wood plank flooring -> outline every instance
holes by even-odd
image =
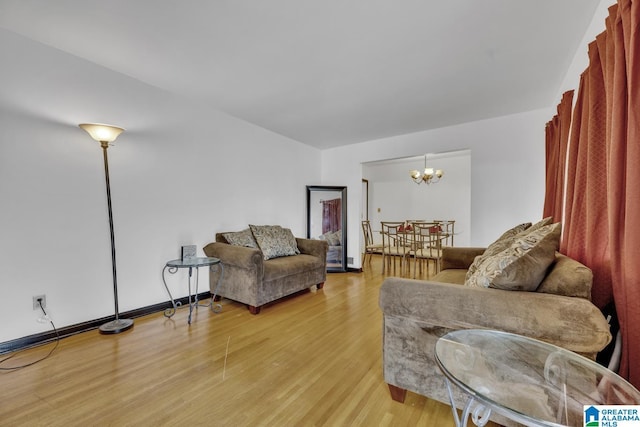
[[[363,273],[330,273],[323,290],[303,293],[263,308],[258,316],[251,315],[245,306],[223,299],[223,311],[216,315],[206,308],[198,308],[191,325],[187,325],[188,308],[181,308],[171,320],[158,313],[136,319],[133,330],[114,336],[100,335],[96,330],[63,339],[51,357],[30,367],[15,372],[1,372],[0,426],[162,426],[166,425],[253,426],[454,426],[450,407],[409,392],[404,404],[392,401],[382,375],[381,312],[378,306],[378,292],[383,279],[380,260],[376,257]],[[51,344],[16,355],[6,366],[27,363],[47,353]]]

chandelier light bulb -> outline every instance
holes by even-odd
[[[417,170],[411,170],[410,175],[413,181],[417,184],[426,183],[426,184],[437,183],[441,179],[445,172],[441,169],[436,169],[426,166],[427,157],[425,154],[425,164],[424,173]]]

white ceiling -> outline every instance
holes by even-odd
[[[553,106],[559,86],[592,17],[599,0],[168,0],[0,0],[0,27],[83,58],[156,87],[206,104],[301,142],[321,148],[326,148]]]

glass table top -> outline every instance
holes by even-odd
[[[513,334],[496,331],[471,329],[450,332],[437,341],[435,350],[436,360],[446,377],[454,384],[473,396],[495,408],[503,409],[515,419],[535,425],[583,425],[584,405],[640,404],[640,392],[618,375],[593,361],[562,348],[536,340]]]
[[[209,266],[220,263],[220,259],[212,257],[192,257],[194,258],[179,259],[168,261],[166,264],[167,267],[176,268],[199,267],[205,266]]]

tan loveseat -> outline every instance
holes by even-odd
[[[428,281],[389,277],[381,285],[379,304],[383,312],[383,365],[384,377],[394,400],[404,402],[406,390],[449,404],[444,378],[435,361],[434,348],[438,338],[450,331],[461,329],[491,329],[515,333],[554,344],[593,359],[611,340],[608,323],[599,310],[590,301],[592,278],[591,270],[574,260],[556,252],[540,284],[535,291],[506,290],[489,287],[472,287],[464,285],[468,269],[476,257],[484,252],[483,248],[452,248],[443,249],[442,271]],[[453,391],[457,407],[462,408],[466,402],[464,395],[454,387]]]
[[[207,256],[219,258],[224,266],[223,276],[218,286],[221,271],[210,271],[210,289],[213,294],[246,304],[252,314],[258,314],[263,305],[281,298],[312,287],[322,288],[326,279],[326,261],[328,246],[327,241],[295,238],[296,255],[278,256],[265,260],[265,252],[259,247],[250,247],[229,244],[227,236],[240,233],[216,233],[216,241],[205,246],[204,251]]]

